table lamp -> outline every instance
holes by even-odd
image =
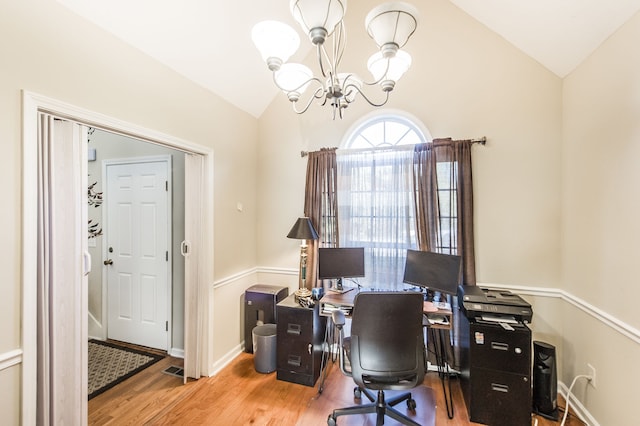
[[[300,266],[299,289],[295,291],[296,298],[311,296],[311,291],[306,288],[306,277],[307,255],[307,240],[314,240],[318,239],[318,235],[311,222],[310,218],[306,217],[297,218],[297,220],[286,237],[289,238],[302,240],[300,248]]]

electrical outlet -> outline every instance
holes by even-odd
[[[596,371],[595,367],[588,363],[587,364],[588,375],[591,376],[591,380],[589,382],[595,389],[596,387]]]

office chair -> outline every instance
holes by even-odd
[[[351,376],[357,385],[353,393],[358,400],[363,392],[371,403],[334,410],[329,416],[327,422],[329,426],[335,426],[337,417],[343,415],[377,413],[376,426],[383,425],[386,415],[405,425],[420,425],[393,407],[404,400],[410,410],[415,410],[417,404],[409,392],[386,400],[384,391],[411,389],[421,384],[424,377],[424,341],[422,324],[423,312],[423,297],[421,293],[413,292],[361,292],[355,296],[351,327],[351,336],[345,339],[343,327],[345,323],[344,314],[338,310],[332,313],[333,322],[339,330],[339,350],[340,368],[345,375]],[[377,390],[377,399],[372,393],[368,390]]]

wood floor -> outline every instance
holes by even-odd
[[[252,354],[242,353],[214,377],[192,380],[182,386],[182,379],[161,372],[171,365],[182,366],[182,360],[170,357],[164,359],[89,401],[88,425],[254,425],[258,426],[293,425],[326,425],[327,417],[333,409],[353,404],[352,391],[354,383],[344,376],[335,365],[330,365],[322,394],[318,392],[318,387],[309,387],[278,380],[275,373],[265,374],[257,373],[254,368]],[[448,419],[441,384],[436,373],[427,373],[423,387],[416,394],[420,423],[427,425],[478,425],[469,421],[458,381],[453,379],[454,419]],[[430,397],[437,409],[428,412],[420,411]],[[369,424],[340,417],[338,425]],[[537,417],[537,426],[548,426],[560,423]],[[576,417],[569,416],[566,425],[574,426],[583,425]],[[350,401],[344,404],[345,394]],[[387,421],[386,426],[396,424]]]

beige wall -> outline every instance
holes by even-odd
[[[422,16],[420,27],[407,47],[415,63],[395,88],[389,108],[410,112],[437,137],[471,138],[487,135],[488,145],[474,147],[475,216],[478,282],[531,289],[526,297],[534,306],[534,337],[556,345],[560,354],[560,380],[568,385],[588,361],[598,368],[598,389],[577,388],[579,399],[601,424],[634,424],[632,393],[622,384],[640,380],[635,362],[640,356],[637,339],[626,337],[609,324],[622,324],[622,329],[640,330],[634,306],[640,292],[632,276],[640,201],[635,190],[637,180],[640,54],[635,45],[640,35],[640,19],[637,15],[564,82],[445,0],[416,1]],[[212,361],[221,367],[241,346],[242,289],[258,281],[295,286],[299,242],[285,238],[295,219],[302,214],[306,163],[299,151],[338,145],[350,127],[373,109],[361,102],[349,108],[343,121],[330,121],[328,110],[318,108],[302,116],[295,116],[283,94],[278,96],[258,121],[65,10],[54,1],[25,0],[0,4],[0,134],[4,147],[0,170],[3,201],[12,208],[1,209],[0,287],[0,355],[20,348],[21,105],[20,91],[24,89],[212,148],[215,162],[214,296]],[[360,28],[370,2],[351,1],[348,14],[349,42],[344,68],[366,75],[363,64],[375,48]],[[19,365],[0,371],[0,399],[7,424],[18,424]]]
[[[0,180],[5,183],[0,191],[5,208],[0,209],[0,241],[0,286],[3,296],[0,301],[0,355],[21,348],[21,186],[21,90],[27,90],[74,105],[211,148],[214,152],[214,230],[215,240],[214,279],[219,279],[256,266],[256,253],[253,243],[256,232],[256,168],[257,120],[173,72],[103,31],[81,19],[54,1],[27,0],[18,2],[3,2],[0,6],[0,51],[2,55],[0,70],[0,136],[3,148],[0,170]],[[0,372],[0,400],[17,403],[20,393],[18,382],[20,364]],[[233,347],[239,344],[236,334],[228,335],[222,327],[214,337],[214,347]],[[13,406],[8,410],[2,410],[4,424],[18,424],[18,411]],[[235,209],[238,200],[245,206],[242,214]],[[215,300],[216,306],[226,301]]]
[[[638,281],[637,272],[638,237],[640,233],[640,194],[638,190],[640,149],[640,53],[635,45],[640,35],[640,14],[633,19],[612,37],[576,71],[566,78],[564,89],[565,133],[563,155],[563,236],[566,241],[564,252],[565,282],[568,290],[640,329],[640,320],[636,301],[640,296],[640,286],[630,284]]]
[[[604,424],[637,424],[634,405],[637,399],[632,389],[640,380],[640,330],[638,303],[640,297],[637,270],[639,256],[638,241],[640,234],[640,193],[637,186],[640,181],[640,53],[636,47],[640,36],[640,15],[637,14],[565,80],[563,93],[564,134],[562,158],[563,229],[563,283],[566,291],[597,307],[607,315],[605,324],[621,322],[626,330],[635,330],[635,335],[630,337],[615,332],[576,309],[567,310],[564,333],[565,344],[564,363],[573,365],[562,378],[567,382],[573,375],[584,373],[587,361],[597,368],[597,389],[589,388],[583,396],[590,411]]]
[[[533,338],[553,344],[558,352],[559,379],[566,389],[576,375],[586,373],[586,362],[596,366],[597,390],[580,381],[574,389],[582,411],[593,424],[634,424],[636,417],[626,384],[640,381],[639,367],[633,360],[640,358],[640,319],[634,313],[640,290],[634,275],[640,202],[637,192],[640,124],[640,54],[636,46],[640,30],[640,19],[637,15],[564,82],[445,0],[417,1],[422,17],[421,25],[406,49],[413,55],[413,66],[395,88],[389,108],[405,111],[420,119],[434,137],[470,138],[488,136],[486,147],[474,146],[474,187],[477,279],[480,284],[517,290],[534,306]],[[300,158],[299,151],[339,145],[349,128],[371,110],[362,104],[349,106],[345,120],[332,122],[326,107],[295,117],[285,96],[279,95],[260,119],[259,197],[261,210],[258,220],[259,265],[296,268],[297,243],[284,238],[295,218],[302,213],[306,160]],[[349,44],[344,68],[366,75],[361,65],[375,48],[358,30],[370,5],[351,1],[348,16]],[[306,64],[314,67],[312,54]]]
[[[487,147],[474,146],[474,174],[478,281],[529,286],[558,287],[560,283],[560,162],[562,104],[560,79],[448,2],[439,0],[417,2],[423,19],[418,30],[406,48],[414,59],[412,67],[398,83],[388,107],[409,112],[423,123],[434,137],[470,138],[488,136]],[[295,267],[297,243],[284,238],[296,217],[302,214],[306,159],[300,159],[300,150],[311,150],[338,145],[351,125],[373,109],[360,101],[346,109],[346,119],[331,121],[329,108],[315,108],[301,116],[293,115],[286,97],[280,94],[260,119],[259,195],[261,210],[258,220],[260,265]],[[350,2],[348,16],[349,42],[345,68],[366,75],[361,68],[376,47],[359,28],[370,5],[366,2]],[[312,54],[307,60],[312,67]]]

